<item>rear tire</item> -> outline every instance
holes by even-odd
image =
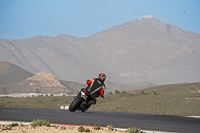
[[[72,101],[72,102],[69,107],[69,111],[71,112],[75,112],[80,106],[82,102],[84,99],[82,97],[78,97],[76,98]]]

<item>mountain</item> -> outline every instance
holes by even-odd
[[[24,80],[29,77],[33,76],[34,74],[31,73],[11,63],[7,62],[0,62],[0,85],[4,85],[6,84],[19,82]]]
[[[133,84],[143,82],[147,82],[157,84],[168,84],[190,82],[196,82],[200,81],[200,34],[186,31],[176,26],[164,23],[164,22],[154,17],[150,18],[146,18],[135,20],[119,25],[85,38],[78,38],[68,35],[61,35],[56,37],[38,36],[26,39],[16,40],[4,39],[0,39],[0,61],[7,61],[15,64],[32,73],[46,72],[50,73],[63,80],[78,82],[83,83],[88,79],[98,76],[98,73],[103,72],[107,74],[107,81],[128,84]]]

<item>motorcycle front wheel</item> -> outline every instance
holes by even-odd
[[[69,107],[69,111],[72,112],[76,111],[80,106],[82,102],[84,99],[81,97],[76,97],[72,102]]]

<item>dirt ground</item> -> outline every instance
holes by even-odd
[[[69,126],[58,126],[52,127],[42,126],[38,126],[34,127],[30,125],[26,125],[22,126],[20,125],[10,128],[12,129],[7,129],[9,128],[8,125],[0,125],[0,132],[5,133],[81,133],[78,130],[79,127]],[[123,131],[117,131],[115,130],[113,131],[106,129],[101,128],[100,130],[96,130],[92,127],[83,127],[86,129],[88,128],[90,130],[89,133],[124,133],[122,132],[126,133]]]

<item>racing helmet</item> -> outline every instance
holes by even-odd
[[[103,73],[101,73],[99,74],[99,78],[101,78],[104,82],[106,78],[106,75]]]

